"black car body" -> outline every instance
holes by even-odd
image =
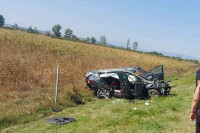
[[[139,98],[143,97],[150,98],[156,96],[165,95],[169,94],[171,88],[168,83],[170,82],[169,80],[165,81],[164,82],[164,77],[163,66],[161,65],[154,68],[150,71],[148,72],[137,66],[132,68],[126,68],[108,69],[96,71],[90,71],[90,72],[86,74],[86,79],[85,81],[87,86],[92,90],[93,90],[95,95],[99,98],[110,98],[113,96],[120,98]]]

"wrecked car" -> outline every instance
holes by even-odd
[[[166,95],[170,93],[171,88],[169,85],[170,80],[164,81],[164,78],[163,65],[159,65],[148,72],[137,66],[132,68],[125,68],[107,69],[96,71],[91,71],[86,74],[86,78],[85,80],[86,84],[90,89],[94,91],[94,95],[96,95],[98,99],[106,98],[110,98],[114,96],[118,98],[131,98],[129,99],[138,98],[149,98],[158,96],[162,95]]]

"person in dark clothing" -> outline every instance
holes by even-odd
[[[198,84],[200,84],[200,69],[199,69],[196,74],[196,86],[197,88]]]
[[[194,97],[192,103],[190,118],[192,122],[194,122],[196,118],[196,133],[200,133],[200,69],[199,69],[196,74],[196,87]]]

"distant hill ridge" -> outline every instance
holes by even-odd
[[[184,59],[193,61],[198,62],[200,59],[200,58],[198,58],[182,54],[175,53],[162,51],[149,51],[141,48],[140,47],[137,51],[141,53],[146,53],[160,56],[169,57],[181,59]],[[126,48],[122,46],[117,45],[119,46],[110,43],[106,43],[106,46],[115,48],[124,49],[126,50]],[[48,32],[52,32],[48,30],[45,31],[39,30],[37,31],[42,34],[46,34]],[[12,28],[15,25],[8,24],[3,25],[6,27]],[[27,30],[28,28],[23,27],[19,26],[18,27],[19,29],[23,29]],[[86,40],[86,38],[80,37],[77,38],[81,40]],[[96,43],[97,44],[101,44],[101,42],[97,40]],[[32,28],[34,28],[33,26]]]

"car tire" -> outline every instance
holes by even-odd
[[[158,90],[154,89],[150,89],[149,91],[148,89],[148,98],[151,98],[160,96],[160,92]]]
[[[108,90],[104,89],[99,89],[97,92],[97,98],[99,99],[103,99],[111,97],[110,96],[110,92]]]

